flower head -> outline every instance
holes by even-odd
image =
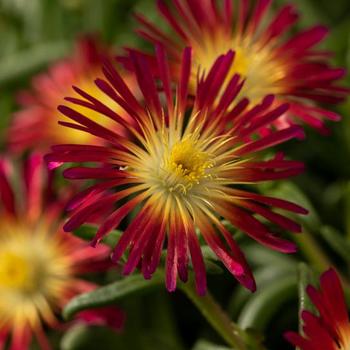
[[[238,73],[247,80],[240,94],[256,104],[267,94],[275,94],[278,101],[290,103],[290,110],[273,124],[280,128],[290,124],[303,122],[323,132],[327,130],[324,124],[324,119],[338,120],[340,116],[328,110],[316,106],[315,102],[335,103],[343,100],[349,90],[336,85],[337,81],[344,76],[345,70],[341,68],[334,68],[329,65],[328,58],[329,54],[316,49],[316,45],[323,40],[328,30],[322,26],[313,27],[286,39],[285,35],[299,17],[293,5],[284,6],[268,23],[267,13],[273,0],[259,0],[253,9],[249,9],[250,1],[240,0],[236,9],[233,0],[216,1],[208,0],[173,0],[170,6],[163,1],[158,0],[158,9],[174,33],[167,34],[139,14],[138,19],[142,26],[139,32],[146,40],[164,45],[174,64],[174,69],[178,69],[181,61],[180,52],[186,46],[191,46],[194,52],[192,73],[192,86],[195,86],[195,79],[198,71],[208,74],[210,68],[218,56],[232,49],[236,54],[235,62],[228,76]]]
[[[74,54],[68,58],[53,64],[48,71],[33,78],[31,90],[22,92],[17,99],[23,108],[15,114],[9,130],[8,141],[10,149],[15,152],[19,152],[30,149],[39,149],[47,151],[51,145],[59,143],[97,143],[101,140],[78,129],[65,129],[58,123],[60,116],[56,107],[62,102],[64,97],[72,93],[72,85],[79,85],[94,95],[106,105],[114,109],[118,108],[114,101],[99,91],[93,83],[94,79],[100,74],[101,60],[111,54],[92,37],[84,37],[77,41]],[[90,111],[92,119],[99,118],[99,123],[108,126],[109,120]],[[80,105],[80,112],[86,113],[87,109]],[[67,123],[68,119],[61,122]]]
[[[292,344],[303,350],[318,350],[322,349],[329,350],[346,350],[350,349],[350,326],[347,308],[340,280],[335,270],[331,269],[322,274],[320,281],[320,289],[318,290],[312,286],[307,286],[307,292],[311,300],[318,310],[319,315],[317,316],[308,311],[302,311],[302,318],[304,322],[303,330],[304,336],[298,334],[294,332],[288,332],[285,336]]]
[[[58,321],[55,316],[70,298],[78,294],[96,288],[94,284],[77,278],[79,274],[106,268],[108,261],[109,249],[101,245],[97,250],[92,250],[87,244],[79,239],[65,233],[62,228],[61,217],[65,202],[62,197],[54,199],[49,183],[46,179],[41,155],[31,155],[24,168],[23,179],[17,185],[17,194],[25,193],[24,198],[17,198],[10,180],[15,178],[10,162],[4,159],[0,161],[0,316],[0,349],[11,335],[11,349],[17,349],[24,350],[29,348],[33,335],[35,335],[42,349],[50,348],[43,329],[42,322],[51,327],[58,327]],[[115,310],[115,319],[121,319],[121,311]],[[90,314],[89,321],[93,320]]]
[[[128,258],[123,271],[128,275],[139,265],[146,279],[150,278],[160,261],[163,247],[167,245],[166,270],[166,285],[169,291],[175,290],[177,275],[185,282],[187,278],[187,270],[190,258],[195,272],[198,291],[204,294],[206,287],[205,268],[201,251],[198,232],[236,278],[248,288],[254,291],[255,283],[244,257],[231,234],[222,223],[221,218],[229,220],[233,225],[264,245],[283,252],[295,252],[295,245],[279,237],[255,217],[254,213],[281,227],[293,231],[300,231],[300,226],[271,209],[275,207],[298,213],[305,213],[304,209],[287,201],[267,197],[241,189],[238,185],[284,178],[300,173],[304,166],[298,162],[286,160],[279,154],[268,160],[259,159],[256,153],[295,137],[303,137],[301,127],[293,126],[259,139],[252,139],[259,127],[277,118],[288,109],[287,105],[273,106],[274,96],[268,96],[258,105],[248,109],[246,99],[237,102],[232,110],[227,110],[244,85],[237,74],[223,87],[234,58],[233,51],[219,57],[205,79],[199,79],[194,103],[188,106],[188,92],[191,67],[191,49],[184,50],[179,83],[172,89],[170,72],[164,50],[160,45],[157,49],[157,61],[161,74],[161,90],[157,89],[156,80],[144,56],[135,54],[131,57],[139,86],[144,98],[144,104],[139,103],[112,65],[107,63],[103,69],[105,78],[96,80],[96,85],[109,96],[115,99],[129,115],[128,121],[95,101],[94,97],[75,87],[82,98],[90,102],[93,110],[108,114],[119,125],[129,132],[129,136],[125,137],[94,122],[70,107],[60,106],[60,111],[93,134],[110,142],[105,146],[77,145],[56,145],[47,159],[52,166],[65,162],[97,162],[101,167],[76,167],[68,169],[64,172],[65,177],[72,179],[96,179],[101,180],[71,201],[71,207],[74,211],[64,229],[68,231],[74,230],[86,221],[92,213],[103,210],[112,212],[96,233],[93,245],[97,244],[109,231],[118,226],[127,215],[134,211],[134,217],[123,233],[113,252],[112,259],[116,262],[128,251]],[[219,104],[214,103],[220,94]]]

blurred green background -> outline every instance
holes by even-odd
[[[98,33],[105,42],[117,46],[139,46],[145,44],[133,33],[136,23],[131,15],[136,9],[156,21],[155,1],[149,0],[0,0],[0,143],[2,150],[6,152],[4,137],[12,113],[17,109],[15,97],[17,91],[29,86],[31,77],[47,67],[51,62],[68,55],[72,48],[74,40],[79,33]],[[322,137],[312,130],[307,130],[307,139],[303,142],[293,142],[284,147],[290,158],[305,161],[307,168],[306,173],[291,181],[261,188],[265,192],[277,194],[305,205],[311,209],[311,214],[304,222],[307,231],[315,238],[341,268],[346,272],[345,260],[330,243],[324,231],[329,229],[342,239],[348,240],[350,236],[350,101],[335,109],[343,115],[343,121],[329,125],[332,131],[330,137]],[[128,315],[125,329],[120,335],[103,328],[88,329],[84,327],[73,328],[61,341],[55,334],[57,348],[93,350],[98,348],[105,350],[113,349],[144,350],[152,349],[167,350],[193,349],[198,350],[225,349],[212,344],[223,344],[221,340],[186,298],[179,292],[170,295],[162,288],[131,296],[119,302]],[[262,249],[250,241],[243,240],[242,244],[250,262],[255,268],[259,291],[253,297],[240,288],[226,272],[209,276],[209,288],[232,317],[245,327],[252,327],[265,334],[267,349],[289,349],[281,335],[284,330],[297,327],[297,314],[296,263],[303,255],[285,256]],[[300,28],[319,23],[325,24],[331,28],[331,34],[323,46],[335,52],[333,60],[335,64],[350,68],[350,2],[346,0],[294,0],[301,14]],[[274,6],[285,4],[285,0],[276,0]],[[111,281],[114,276],[107,276],[103,282]],[[275,308],[266,304],[275,300]],[[277,279],[280,283],[271,283]],[[283,296],[279,300],[275,295]]]

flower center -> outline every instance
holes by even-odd
[[[34,230],[30,229],[27,223],[20,223],[3,220],[0,225],[0,229],[3,234],[0,239],[0,328],[5,324],[9,325],[21,322],[36,327],[41,318],[50,323],[56,321],[52,310],[66,294],[72,277],[72,268],[71,261],[67,257],[68,252],[59,236],[50,234],[50,228],[44,224],[38,223]]]
[[[235,74],[239,74],[246,80],[240,95],[248,98],[252,103],[256,103],[260,102],[262,98],[268,94],[278,94],[284,91],[283,79],[286,75],[286,67],[278,60],[273,55],[273,50],[267,46],[262,48],[251,42],[251,38],[246,38],[246,40],[242,40],[235,42],[220,40],[213,42],[202,48],[198,47],[195,51],[196,55],[196,61],[198,66],[207,73],[212,65],[215,61],[218,55],[226,53],[230,49],[235,50],[235,58],[227,78],[230,79]]]
[[[165,155],[164,163],[163,167],[167,174],[164,180],[170,192],[176,190],[180,190],[180,192],[185,193],[195,185],[199,183],[202,179],[210,176],[208,170],[213,167],[214,163],[209,154],[201,150],[198,146],[198,141],[188,137],[174,144],[169,153]]]
[[[238,48],[237,48],[235,52],[235,58],[232,66],[230,72],[229,76],[233,76],[233,74],[238,74],[242,76],[243,77],[247,75],[249,68],[249,62],[248,58],[245,54],[242,49]]]
[[[5,251],[0,254],[0,288],[8,288],[22,290],[31,290],[33,287],[34,268],[25,258],[13,252],[9,251]]]

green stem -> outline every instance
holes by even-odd
[[[212,326],[233,349],[238,350],[247,350],[244,339],[247,337],[246,333],[235,324],[222,309],[209,292],[204,296],[198,296],[194,283],[190,280],[189,282],[178,285],[181,289],[193,303]]]
[[[307,259],[318,271],[318,272],[322,272],[332,266],[332,263],[328,257],[311,234],[309,231],[304,230],[302,234],[298,235],[294,235],[294,239],[298,244],[299,248]]]

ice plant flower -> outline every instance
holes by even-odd
[[[110,215],[100,227],[93,242],[93,247],[111,230],[119,226],[129,213],[135,212],[135,216],[125,229],[111,256],[115,263],[128,251],[128,257],[124,269],[124,274],[131,274],[138,265],[146,278],[151,278],[161,258],[162,248],[166,245],[166,285],[169,292],[176,289],[177,275],[183,281],[187,280],[187,271],[190,257],[195,274],[198,292],[204,294],[206,289],[205,269],[199,241],[198,232],[230,271],[241,283],[251,290],[255,290],[255,282],[243,255],[232,236],[222,222],[224,218],[262,244],[282,252],[295,252],[294,244],[279,237],[254,216],[256,214],[285,229],[298,232],[302,229],[293,221],[272,210],[272,207],[298,213],[305,213],[305,209],[284,200],[267,197],[241,189],[238,185],[285,178],[300,173],[304,166],[298,162],[286,160],[280,155],[268,160],[261,160],[256,153],[295,137],[303,137],[301,127],[293,126],[259,139],[250,140],[260,126],[277,118],[287,110],[287,105],[273,106],[274,96],[268,96],[259,104],[249,109],[246,98],[237,102],[232,110],[227,111],[244,84],[237,74],[223,87],[235,56],[232,51],[218,58],[205,79],[199,79],[194,104],[189,103],[188,92],[191,67],[191,48],[184,49],[179,83],[173,90],[172,79],[165,52],[162,47],[157,46],[157,63],[161,74],[160,89],[144,55],[132,54],[131,58],[140,90],[145,98],[141,105],[111,64],[106,63],[103,69],[105,78],[96,80],[96,85],[109,96],[115,99],[131,118],[127,120],[105,106],[94,97],[76,87],[81,99],[67,98],[68,101],[90,106],[92,110],[107,114],[119,125],[130,133],[127,138],[94,122],[71,107],[61,105],[58,110],[94,135],[102,138],[110,143],[105,146],[83,145],[56,145],[46,159],[52,168],[63,162],[96,162],[98,167],[79,166],[65,169],[64,176],[71,179],[96,179],[100,182],[93,185],[73,199],[70,206],[74,210],[64,229],[69,232],[83,224],[93,212],[104,210],[111,211]],[[218,95],[222,96],[219,103],[214,103]]]
[[[77,41],[74,54],[70,57],[61,61],[52,64],[47,71],[33,78],[31,90],[25,91],[19,94],[18,100],[22,108],[15,114],[10,127],[8,135],[8,141],[10,149],[15,152],[21,152],[25,150],[32,149],[38,150],[39,146],[42,151],[47,151],[51,145],[59,143],[80,143],[84,142],[95,143],[99,141],[99,139],[75,129],[66,129],[59,125],[58,122],[60,116],[57,110],[57,105],[61,104],[64,97],[72,93],[72,85],[79,85],[97,97],[112,109],[117,108],[116,104],[107,96],[99,92],[92,81],[100,74],[101,60],[110,55],[109,51],[100,44],[95,38],[89,37],[83,37]],[[99,118],[99,123],[108,126],[109,120],[92,113],[91,118]],[[82,112],[87,112],[84,107],[80,107]]]
[[[283,118],[279,118],[274,124],[280,128],[288,124],[305,123],[322,132],[327,132],[324,121],[327,119],[336,121],[340,118],[336,113],[317,106],[317,102],[334,103],[342,101],[347,94],[348,90],[337,85],[337,81],[345,75],[345,69],[331,67],[328,61],[328,54],[317,49],[316,45],[324,39],[328,31],[324,26],[316,26],[286,38],[290,29],[297,21],[298,15],[293,5],[287,5],[281,8],[271,21],[267,20],[267,13],[273,0],[258,0],[254,8],[250,9],[250,0],[239,0],[236,7],[233,0],[214,1],[210,0],[172,0],[168,6],[164,0],[158,0],[158,8],[161,14],[173,31],[168,35],[142,15],[137,15],[141,27],[138,31],[146,40],[164,45],[177,70],[180,65],[182,48],[191,45],[194,53],[192,71],[192,86],[195,86],[195,81],[198,70],[206,74],[218,56],[232,49],[237,54],[230,75],[237,73],[247,79],[241,93],[254,103],[258,103],[266,94],[275,94],[278,101],[290,103],[290,108]]]
[[[94,250],[86,243],[63,231],[61,215],[65,204],[63,197],[54,199],[49,184],[46,178],[47,171],[40,155],[32,155],[25,164],[23,177],[16,187],[12,185],[15,173],[10,162],[2,158],[0,162],[0,350],[8,343],[11,350],[28,350],[34,335],[42,349],[51,349],[44,331],[43,325],[55,328],[60,326],[55,315],[60,312],[63,306],[75,295],[95,289],[96,285],[81,279],[78,275],[104,269],[108,263],[109,249],[101,245],[98,249]],[[104,308],[80,314],[78,318],[89,324],[101,324],[102,320],[109,322],[113,326],[117,325],[117,320],[122,321],[122,315],[120,310],[114,309],[114,320]]]
[[[346,350],[350,349],[350,324],[343,291],[340,280],[335,270],[331,269],[322,274],[320,281],[320,288],[318,290],[312,286],[307,286],[307,292],[311,300],[318,310],[317,316],[308,311],[302,311],[302,318],[304,322],[303,328],[304,336],[294,332],[289,332],[285,334],[286,338],[294,345],[303,350]]]

